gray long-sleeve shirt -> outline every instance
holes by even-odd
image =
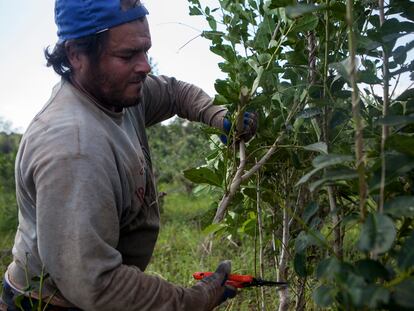
[[[159,230],[159,213],[148,145],[145,128],[175,115],[221,128],[226,110],[212,104],[211,98],[195,86],[166,77],[150,76],[145,81],[141,103],[137,106],[125,109],[120,113],[110,112],[73,87],[69,82],[63,80],[53,90],[52,97],[32,122],[22,139],[16,162],[17,197],[19,208],[19,224],[13,250],[14,260],[8,269],[9,280],[16,287],[22,289],[27,285],[26,271],[29,277],[39,275],[44,271],[50,274],[43,287],[44,296],[54,295],[54,302],[60,305],[73,305],[85,310],[206,310],[211,309],[218,285],[200,285],[186,289],[171,284],[161,279],[143,273],[150,260]]]

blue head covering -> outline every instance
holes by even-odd
[[[95,34],[106,30],[110,28],[142,18],[148,14],[147,10],[144,6],[140,5],[127,10],[122,10],[120,0],[55,0],[55,20],[58,30],[57,34],[59,38],[59,43],[71,39],[75,39]]]

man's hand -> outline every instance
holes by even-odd
[[[243,122],[242,126],[238,126],[238,128],[242,128],[242,130],[240,130],[236,129],[236,132],[237,140],[243,140],[246,142],[250,140],[255,134],[257,129],[257,114],[255,113],[245,112],[243,116]],[[230,132],[232,125],[231,121],[227,118],[224,118],[223,125],[224,130],[227,134]],[[224,135],[220,135],[220,140],[221,140],[223,144],[227,144],[228,140],[228,136],[223,134]]]
[[[203,279],[199,282],[205,283],[208,286],[215,284],[214,286],[218,286],[218,290],[216,291],[216,295],[214,305],[214,307],[217,306],[227,300],[227,299],[235,297],[237,293],[237,289],[231,286],[225,285],[228,276],[231,272],[231,261],[227,260],[221,262],[214,273],[210,276]]]

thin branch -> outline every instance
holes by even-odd
[[[178,48],[177,52],[175,53],[178,53],[185,47],[190,43],[199,37],[201,37],[201,34],[198,34],[198,35],[192,38],[185,43],[185,44]]]
[[[245,167],[246,161],[246,149],[244,141],[239,141],[240,162],[235,175],[232,182],[231,182],[229,191],[224,195],[220,203],[215,216],[212,223],[219,223],[223,218],[228,206],[230,203],[236,192],[239,188],[242,182],[242,175]]]
[[[184,26],[193,30],[199,33],[202,33],[202,30],[196,28],[190,25],[180,22],[163,22],[165,23],[160,23],[155,26],[160,26],[174,24],[182,26]]]
[[[350,76],[352,91],[352,111],[355,124],[355,144],[356,162],[356,166],[359,178],[359,196],[360,202],[361,220],[364,220],[366,216],[366,209],[367,187],[365,177],[365,169],[363,145],[363,127],[360,114],[360,107],[359,103],[360,101],[356,79],[357,70],[356,65],[356,51],[354,31],[353,26],[354,22],[353,15],[353,0],[347,0],[347,7],[346,14],[348,26],[348,40],[351,64],[351,69]]]
[[[394,96],[396,90],[398,86],[401,76],[401,74],[399,74],[397,78],[397,80],[392,92],[391,93],[391,94],[389,98],[392,99]]]
[[[386,171],[385,148],[386,139],[388,138],[389,134],[389,127],[386,125],[382,125],[381,148],[381,170],[380,193],[378,210],[381,214],[383,212],[385,197],[385,187]],[[383,117],[386,117],[388,115],[389,103],[389,54],[384,44],[382,48],[383,62],[383,78],[384,82],[383,95]],[[385,20],[384,0],[379,0],[380,27],[384,24]]]
[[[277,281],[286,281],[287,277],[287,259],[288,261],[287,249],[289,242],[290,235],[289,232],[289,223],[290,219],[289,218],[288,211],[290,203],[288,198],[289,194],[286,192],[286,205],[283,209],[282,234],[282,245],[280,259],[279,269],[277,279]],[[279,292],[279,300],[280,302],[278,311],[285,311],[289,309],[290,300],[289,297],[289,288],[284,286]]]
[[[258,171],[257,175],[256,194],[257,215],[257,219],[259,235],[259,260],[260,272],[260,276],[263,280],[264,276],[264,253],[263,238],[264,234],[263,231],[264,229],[262,221],[262,213],[260,191],[260,175]],[[266,310],[264,289],[262,286],[260,290],[261,294],[261,310],[264,311]]]

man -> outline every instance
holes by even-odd
[[[45,52],[48,63],[63,79],[54,89],[50,99],[32,122],[22,139],[16,162],[17,197],[19,208],[19,224],[13,250],[14,259],[4,277],[3,308],[16,311],[16,299],[22,294],[26,296],[20,301],[24,309],[31,310],[33,302],[48,302],[51,310],[211,310],[227,298],[235,295],[235,291],[223,285],[231,269],[229,261],[222,262],[212,277],[189,288],[183,288],[143,272],[151,259],[159,228],[159,213],[145,128],[175,115],[223,129],[226,109],[213,105],[211,99],[199,88],[172,78],[151,76],[147,53],[151,46],[151,39],[146,16],[148,12],[138,1],[124,0],[87,1],[83,0],[55,0],[55,15],[59,40],[52,53]],[[27,292],[34,276],[42,277],[41,287]]]

